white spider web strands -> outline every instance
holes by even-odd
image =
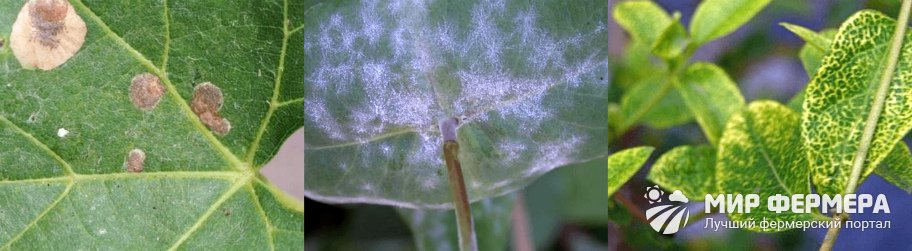
[[[607,7],[603,3],[583,1],[481,1],[475,2],[367,0],[318,6],[309,12],[305,36],[305,118],[307,166],[306,196],[329,203],[373,203],[415,208],[451,208],[442,148],[443,140],[436,123],[442,118],[463,116],[467,119],[459,129],[460,157],[471,201],[504,194],[522,187],[541,175],[557,167],[607,156]]]

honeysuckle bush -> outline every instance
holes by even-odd
[[[876,11],[862,10],[848,17],[837,30],[813,31],[793,24],[781,24],[807,42],[798,55],[810,78],[807,87],[786,104],[768,100],[746,101],[725,69],[708,62],[693,62],[690,57],[696,49],[737,29],[764,8],[770,1],[746,1],[706,0],[698,6],[688,27],[680,23],[679,13],[669,14],[656,4],[648,1],[628,1],[619,3],[613,10],[615,20],[630,35],[631,40],[620,63],[629,71],[622,80],[620,102],[609,105],[609,121],[612,136],[620,137],[637,124],[663,129],[696,120],[708,144],[684,145],[659,154],[646,178],[668,190],[681,190],[693,201],[702,201],[705,194],[759,194],[762,199],[777,194],[787,195],[816,193],[832,195],[850,193],[873,172],[906,191],[912,191],[912,173],[909,149],[901,140],[912,127],[912,41],[908,33],[896,42],[891,41],[897,26],[894,19]],[[648,146],[616,152],[608,158],[609,179],[608,192],[610,197],[645,163],[653,149]],[[766,200],[760,200],[760,206],[749,214],[729,213],[728,217],[734,221],[758,220],[764,217],[771,220],[831,220],[839,215],[806,214],[787,212],[778,213],[767,211]],[[750,231],[769,232],[784,230],[763,228],[758,224]]]

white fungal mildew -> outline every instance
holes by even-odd
[[[29,69],[34,68],[45,70],[51,70],[61,65],[78,52],[84,43],[87,30],[86,25],[67,0],[30,0],[21,9],[13,25],[10,37],[10,46],[15,56],[23,68]]]
[[[364,142],[377,135],[399,128],[412,128],[419,131],[436,123],[435,119],[449,113],[477,116],[499,109],[509,103],[523,103],[516,106],[516,117],[530,125],[549,119],[551,114],[538,101],[551,88],[560,84],[570,88],[580,85],[583,76],[604,65],[604,59],[594,56],[577,60],[567,60],[569,51],[585,46],[586,39],[592,39],[603,31],[604,25],[598,24],[595,30],[567,38],[560,38],[537,26],[538,13],[532,8],[520,11],[512,18],[514,29],[507,28],[496,20],[505,13],[505,3],[483,1],[472,8],[472,19],[468,31],[460,31],[457,25],[444,21],[429,23],[427,19],[428,3],[424,1],[388,1],[384,11],[383,1],[364,1],[356,13],[334,13],[316,30],[306,35],[305,48],[315,64],[306,74],[309,84],[305,101],[306,117],[334,142]],[[459,82],[461,93],[449,97],[435,89],[436,73],[447,62],[457,62],[461,68],[453,73]],[[526,58],[530,70],[511,69],[517,62],[505,62],[503,57],[509,54],[518,58]],[[353,95],[364,95],[361,100],[329,99],[327,95],[342,97]]]
[[[384,191],[390,187],[386,181],[404,177],[407,186],[434,193],[446,188],[446,176],[439,175],[440,168],[445,168],[441,155],[443,142],[468,135],[476,144],[463,145],[460,157],[465,167],[472,171],[494,169],[493,174],[520,173],[526,177],[538,175],[576,160],[578,148],[597,137],[591,128],[578,128],[558,121],[571,118],[581,109],[593,114],[591,107],[580,107],[574,92],[579,91],[599,98],[607,92],[607,83],[596,80],[608,71],[604,47],[606,23],[594,18],[591,25],[568,27],[545,26],[540,20],[556,18],[548,10],[539,14],[540,3],[523,4],[517,9],[514,1],[480,1],[454,15],[460,18],[444,18],[429,15],[439,2],[420,0],[364,0],[359,7],[326,13],[324,17],[306,28],[304,44],[308,65],[305,69],[305,127],[311,131],[307,151],[315,151],[313,156],[357,156],[350,158],[339,158],[321,163],[338,165],[331,172],[345,178],[332,184],[344,183],[363,188],[356,191],[309,191],[309,196],[335,202],[356,201],[415,207],[410,201],[387,196],[398,191]],[[509,182],[510,177],[490,177],[483,171],[472,176],[470,193],[506,193],[514,183]],[[366,179],[348,173],[365,172],[386,176],[382,179]]]
[[[69,131],[67,129],[63,128],[59,128],[57,132],[57,136],[60,138],[62,138],[66,137],[69,133]]]

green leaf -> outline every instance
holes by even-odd
[[[802,89],[797,93],[788,101],[787,106],[791,109],[795,111],[800,113],[803,112],[803,103],[805,98],[806,90],[807,89]]]
[[[757,101],[751,103],[746,110],[736,114],[728,121],[725,132],[720,141],[716,170],[716,177],[720,192],[726,194],[759,194],[759,206],[748,213],[729,213],[729,218],[735,221],[761,220],[764,216],[770,220],[792,221],[797,220],[810,220],[810,214],[797,214],[790,211],[779,213],[768,211],[766,198],[779,194],[786,196],[811,193],[808,181],[808,162],[802,149],[799,122],[800,117],[798,113],[780,104],[770,101]],[[761,229],[757,222],[756,228],[749,229],[756,231],[778,231],[783,229]]]
[[[799,54],[799,58],[810,79],[812,79],[821,66],[822,60],[830,48],[828,46],[824,51],[808,43],[807,43],[801,47]],[[793,98],[787,104],[790,108],[801,113],[803,110],[803,104],[806,92],[806,87],[793,96]],[[836,31],[831,29],[827,29],[820,32],[816,37],[824,39],[827,45],[831,44],[832,40],[836,33]]]
[[[652,46],[663,32],[672,22],[671,17],[658,5],[650,1],[626,1],[616,5],[612,15],[618,24],[626,31],[630,34],[634,41],[644,44],[648,46]]]
[[[448,208],[452,206],[442,152],[443,138],[437,126],[438,121],[455,117],[464,119],[458,131],[459,155],[470,201],[475,201],[519,189],[553,168],[607,156],[607,37],[608,7],[602,1],[521,1],[423,2],[419,4],[395,0],[349,1],[319,5],[311,9],[304,25],[304,75],[306,147],[306,171],[305,194],[310,198],[328,203],[371,203],[416,208]]]
[[[907,192],[912,194],[912,156],[907,145],[901,142],[902,143],[897,144],[874,171],[875,173],[894,185]]]
[[[824,56],[828,53],[830,47],[822,47],[816,46],[808,42],[801,49],[799,53],[799,57],[810,79],[812,79],[820,67]],[[816,43],[822,43],[828,46],[830,45],[836,32],[837,31],[829,29],[823,31],[818,35],[813,36],[817,39],[824,41],[819,41]]]
[[[805,140],[814,181],[821,194],[840,194],[845,192],[855,157],[859,152],[863,132],[875,101],[880,78],[884,73],[886,55],[896,22],[885,15],[871,11],[861,11],[849,18],[839,30],[828,55],[823,60],[822,67],[807,88],[802,124],[802,134]],[[902,48],[902,56],[899,60],[896,74],[892,78],[882,104],[882,112],[873,128],[873,138],[867,150],[859,180],[863,180],[870,173],[901,139],[912,126],[912,89],[909,85],[912,81],[912,58],[908,57],[912,47],[907,43]],[[912,34],[905,36],[908,41]]]
[[[553,246],[552,242],[560,237],[556,232],[560,231],[560,224],[572,224],[585,227],[604,227],[610,214],[607,210],[609,201],[605,199],[604,191],[597,189],[592,189],[592,184],[605,184],[607,176],[604,159],[560,168],[545,175],[523,190],[524,201],[526,205],[527,215],[531,225],[531,234],[536,247],[549,247]]]
[[[818,49],[813,46],[809,44],[805,44],[799,52],[799,58],[809,78],[812,79],[821,66],[822,60],[826,54],[826,52]]]
[[[820,51],[825,52],[829,49],[832,41],[832,37],[827,37],[818,33],[801,26],[796,25],[787,23],[781,23],[779,24],[795,34],[801,38],[809,45]]]
[[[690,40],[686,30],[680,22],[677,16],[671,23],[661,34],[656,40],[652,50],[653,53],[665,59],[673,59],[678,57],[686,50],[690,43]]]
[[[402,208],[396,208],[400,215],[412,231],[413,236],[417,250],[459,250],[455,212],[451,210],[437,210],[433,209],[421,210]],[[485,199],[471,204],[471,209],[479,250],[505,250],[510,236],[511,216],[516,196],[513,194]]]
[[[607,206],[607,200],[604,199],[604,194],[597,189],[592,189],[593,184],[605,184],[608,170],[604,168],[604,160],[594,160],[589,162],[563,167],[553,172],[559,179],[559,184],[561,187],[561,196],[550,201],[550,203],[559,202],[561,217],[564,221],[572,222],[590,226],[603,226],[607,219],[607,213],[605,210]],[[526,196],[536,196],[539,194],[531,193]]]
[[[662,129],[689,122],[693,119],[693,115],[687,110],[680,109],[684,104],[681,94],[676,90],[672,86],[666,75],[658,75],[639,81],[624,94],[621,100],[621,109],[622,119],[620,124],[630,126],[640,121],[655,128]],[[665,90],[666,95],[661,95],[663,90]]]
[[[0,250],[143,250],[190,249],[298,250],[304,242],[303,204],[277,190],[257,171],[275,155],[282,142],[303,124],[304,33],[298,27],[302,26],[305,7],[300,1],[130,1],[73,0],[71,5],[88,27],[86,41],[76,55],[59,67],[49,71],[25,70],[7,49],[0,50],[0,235]],[[223,137],[212,133],[190,108],[195,86],[206,81],[220,88],[223,104],[218,112],[232,127]],[[131,105],[130,88],[133,77],[147,72],[161,79],[165,93],[155,108],[145,112]],[[4,1],[0,8],[0,37],[8,37],[12,24],[26,1]],[[142,173],[127,172],[127,157],[134,148],[145,153]]]
[[[653,147],[643,146],[623,150],[613,154],[608,157],[608,196],[610,196],[616,191],[634,175],[648,159],[648,158],[654,149]]]
[[[744,108],[745,101],[737,87],[724,70],[710,63],[695,63],[687,68],[676,88],[681,94],[687,106],[693,114],[711,143],[715,146],[730,115]]]
[[[716,151],[713,147],[706,145],[700,145],[698,146],[683,146],[677,147],[663,154],[652,166],[647,178],[653,182],[670,191],[676,190],[680,190],[687,196],[695,201],[703,201],[704,195],[718,193],[716,185]]]
[[[732,32],[749,20],[767,5],[772,0],[704,0],[697,8],[691,21],[690,26],[691,35],[695,43],[700,45],[726,35]]]
[[[644,79],[655,76],[655,73],[662,71],[665,67],[654,60],[654,56],[651,51],[652,44],[645,45],[641,43],[632,42],[626,47],[622,56],[618,58],[611,58],[611,62],[614,67],[612,69],[612,85],[624,90],[630,89],[632,85]]]

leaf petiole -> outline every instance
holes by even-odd
[[[446,140],[444,144],[444,154],[448,172],[448,178],[453,201],[457,220],[458,236],[461,250],[465,251],[469,250],[473,251],[477,250],[477,246],[476,241],[473,221],[465,187],[461,166],[458,160],[459,144],[454,140]]]

